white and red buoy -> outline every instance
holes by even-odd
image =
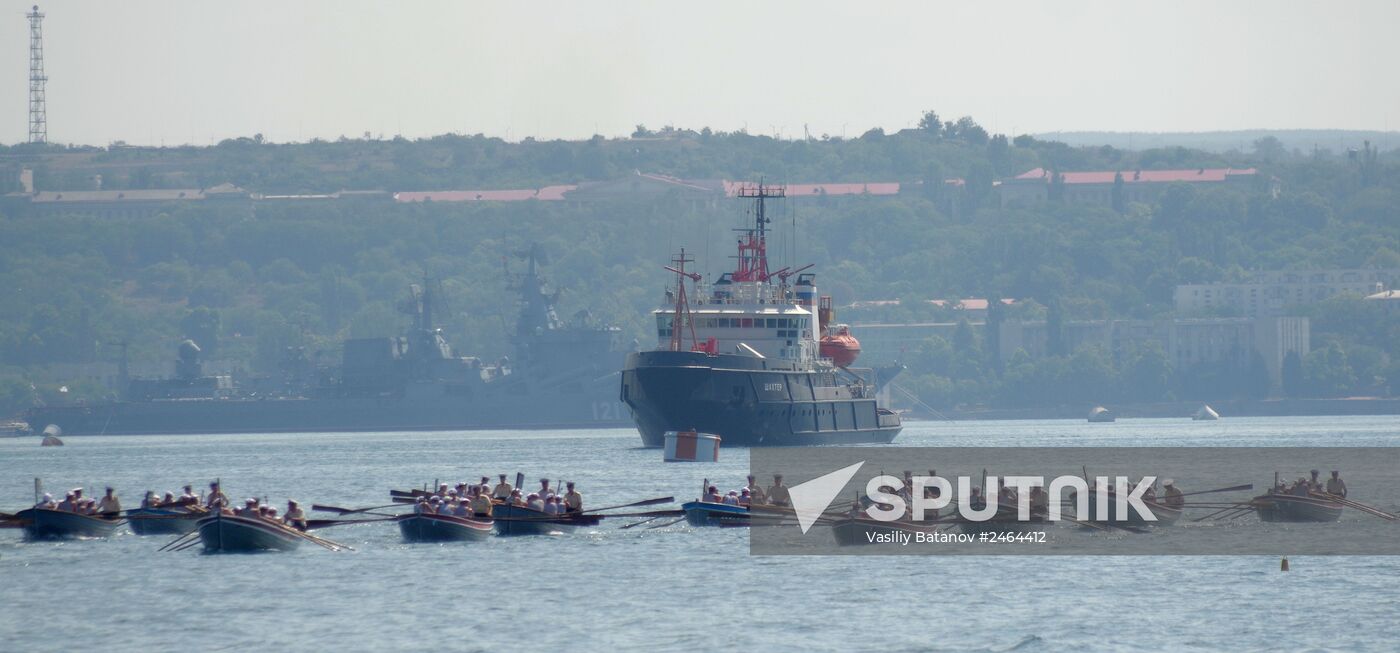
[[[664,462],[717,462],[722,438],[717,435],[697,432],[693,430],[686,431],[669,431],[664,434]]]

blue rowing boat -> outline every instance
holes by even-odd
[[[22,523],[27,538],[33,540],[73,539],[78,538],[104,538],[110,536],[117,527],[121,524],[122,520],[49,509],[31,508],[16,513],[15,520]]]
[[[700,501],[685,502],[681,507],[685,512],[685,519],[690,525],[695,526],[748,527],[750,523],[750,510],[745,507],[719,503]]]
[[[257,518],[227,515],[216,512],[197,521],[198,532],[206,552],[243,553],[263,551],[294,551],[307,537],[301,533],[280,524]]]
[[[500,504],[493,507],[496,531],[499,535],[545,535],[570,532],[580,525],[596,525],[600,518],[596,515],[586,515],[552,514],[526,507],[507,504]]]
[[[480,541],[491,537],[494,531],[493,521],[489,518],[482,520],[458,516],[422,513],[401,515],[398,519],[398,524],[404,540],[410,542]]]
[[[127,522],[132,531],[138,535],[183,534],[191,532],[196,526],[196,521],[207,513],[191,511],[181,507],[171,508],[158,508],[139,508],[128,511]]]

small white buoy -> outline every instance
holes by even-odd
[[[697,432],[693,430],[687,431],[669,431],[664,434],[664,461],[669,462],[717,462],[722,438],[717,435]]]

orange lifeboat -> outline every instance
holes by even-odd
[[[834,332],[830,332],[820,339],[820,353],[822,357],[831,359],[836,366],[844,368],[854,362],[861,352],[860,342],[850,334],[848,326],[843,324],[835,327]]]

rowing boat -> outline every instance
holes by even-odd
[[[983,521],[968,520],[960,515],[954,522],[961,532],[972,535],[989,534],[1010,534],[1036,532],[1045,530],[1050,524],[1048,518],[1044,512],[1033,512],[1027,521],[1018,520],[1018,505],[1006,503],[999,503],[997,511],[990,519]]]
[[[493,506],[493,516],[497,518],[495,522],[496,532],[501,535],[546,535],[573,531],[577,525],[595,525],[599,518],[595,515],[550,514],[527,507],[507,504]]]
[[[1250,502],[1263,522],[1334,522],[1339,519],[1344,508],[1343,504],[1329,499],[1313,496],[1299,496],[1284,494],[1266,494],[1254,498]]]
[[[397,520],[404,541],[412,542],[480,541],[491,537],[494,531],[493,521],[489,518],[482,520],[458,516],[423,513],[401,515]]]
[[[1154,516],[1155,520],[1149,520],[1135,509],[1126,510],[1126,518],[1120,518],[1115,493],[1109,492],[1107,519],[1103,519],[1098,510],[1097,490],[1091,489],[1089,493],[1089,510],[1087,516],[1080,519],[1093,522],[1106,521],[1135,527],[1152,526],[1169,526],[1175,524],[1181,517],[1184,511],[1179,507],[1168,506],[1164,503],[1149,499],[1142,499],[1143,503]]]
[[[138,508],[129,511],[127,515],[128,525],[135,534],[140,535],[173,534],[182,534],[191,532],[196,526],[198,519],[207,513],[191,511],[183,508],[156,508]]]
[[[866,545],[880,543],[898,543],[907,541],[903,534],[911,538],[923,534],[935,533],[938,527],[900,521],[888,522],[867,518],[847,517],[833,521],[831,528],[837,544],[841,546]]]
[[[293,551],[308,537],[286,526],[258,518],[227,515],[217,512],[196,521],[199,535],[206,552],[242,553],[264,551]]]
[[[685,513],[685,519],[691,526],[746,527],[750,525],[750,508],[728,504],[700,501],[693,501],[682,504],[681,508]]]
[[[123,520],[42,508],[31,508],[16,513],[14,519],[22,524],[27,538],[33,540],[84,538],[104,538],[110,536]]]

